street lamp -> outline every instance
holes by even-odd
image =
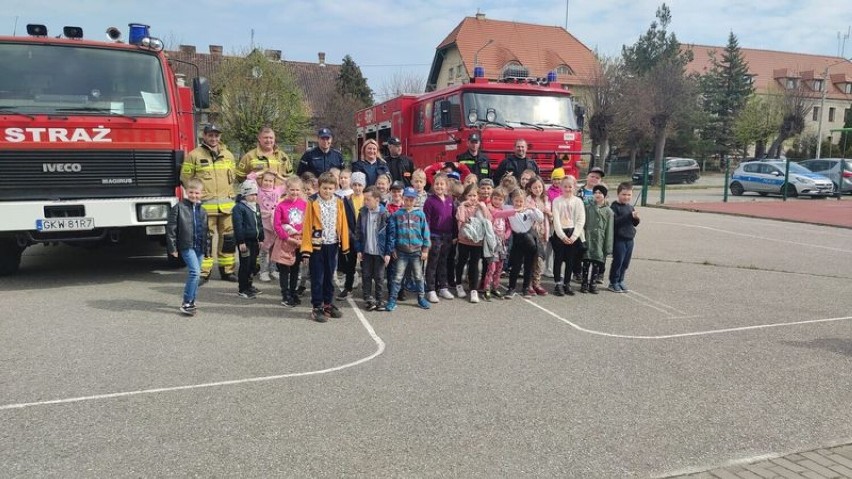
[[[816,159],[820,159],[821,155],[821,150],[822,138],[821,134],[822,130],[823,117],[827,92],[830,83],[829,72],[829,68],[842,63],[850,61],[851,60],[843,58],[843,60],[830,64],[826,66],[823,75],[822,93],[819,111],[817,138]]]
[[[478,55],[481,51],[494,42],[494,40],[493,39],[489,39],[486,43],[475,52],[473,59],[474,66],[474,70],[479,66],[478,57]]]

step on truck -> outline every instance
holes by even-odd
[[[185,153],[193,148],[197,137],[196,110],[209,106],[209,87],[205,79],[196,76],[190,88],[173,71],[163,50],[163,42],[151,36],[147,25],[130,24],[125,41],[119,28],[109,27],[104,41],[84,40],[82,28],[65,26],[59,36],[42,25],[27,25],[27,36],[0,37],[0,63],[4,68],[0,80],[0,276],[17,272],[23,250],[33,244],[63,243],[96,247],[121,240],[124,236],[143,236],[163,242],[168,212],[180,195],[179,172]]]

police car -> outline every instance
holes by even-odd
[[[734,195],[739,196],[746,192],[755,192],[764,196],[770,194],[782,194],[785,188],[787,196],[807,195],[812,196],[827,196],[833,194],[833,184],[830,179],[822,175],[814,173],[806,168],[795,163],[789,162],[789,183],[785,183],[785,161],[751,161],[739,165],[734,172],[729,183],[730,192]]]

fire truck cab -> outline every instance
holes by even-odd
[[[436,162],[455,161],[457,155],[465,151],[467,138],[476,131],[481,136],[481,151],[488,156],[493,171],[501,161],[513,154],[515,140],[524,139],[528,142],[528,157],[536,161],[544,176],[548,178],[556,160],[578,160],[582,147],[583,108],[576,105],[571,93],[555,81],[555,75],[551,78],[507,78],[494,82],[480,77],[473,78],[470,82],[419,95],[403,95],[358,111],[355,117],[359,150],[365,139],[376,139],[386,154],[386,140],[394,135],[402,140],[403,153],[413,158],[417,167],[422,168]]]
[[[179,82],[164,54],[162,41],[150,36],[146,25],[130,24],[126,42],[117,28],[108,28],[106,41],[83,40],[82,28],[66,26],[59,37],[50,36],[45,25],[27,25],[28,36],[0,37],[0,63],[5,67],[0,79],[0,276],[18,271],[22,252],[27,246],[39,243],[97,244],[119,241],[120,237],[133,234],[163,240],[169,208],[177,202],[179,191],[179,171],[185,152],[194,147],[196,139],[195,109],[209,106],[209,87],[204,79],[196,78],[191,89]]]

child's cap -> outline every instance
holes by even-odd
[[[593,192],[595,192],[600,191],[604,197],[606,197],[608,193],[608,191],[607,187],[602,184],[597,185],[593,187]]]
[[[241,191],[241,195],[245,197],[246,196],[254,194],[258,194],[258,186],[256,182],[251,180],[247,180],[242,184]]]
[[[360,184],[358,185],[366,186],[366,177],[365,173],[361,172],[353,172],[351,175],[350,183],[354,185],[355,184]]]
[[[493,187],[494,183],[492,179],[488,178],[484,178],[480,180],[478,185],[481,187],[486,186]]]
[[[390,187],[390,190],[402,190],[406,187],[402,181],[396,180],[398,181],[394,181]]]
[[[560,168],[555,168],[551,173],[551,180],[553,181],[560,180],[565,177],[565,173],[563,168],[559,167]]]
[[[416,191],[413,187],[405,187],[403,191],[403,197],[408,198],[417,198],[418,195]]]
[[[459,180],[461,179],[460,175],[457,171],[453,171],[448,173],[447,172],[447,177],[450,178],[454,179]]]

